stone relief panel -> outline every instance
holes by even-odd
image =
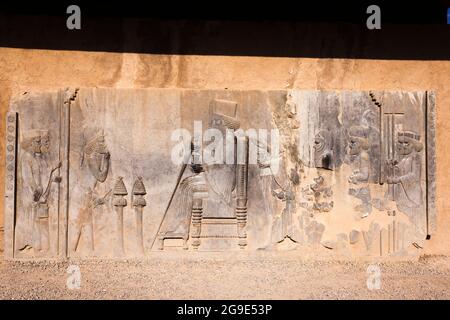
[[[7,168],[8,176],[6,212],[9,233],[5,234],[8,248],[8,257],[27,258],[44,258],[65,256],[64,235],[66,222],[62,211],[65,205],[65,196],[67,192],[67,185],[62,183],[62,177],[67,169],[67,165],[63,158],[66,144],[64,129],[62,125],[65,121],[65,114],[63,108],[63,103],[71,98],[69,93],[65,91],[55,93],[45,93],[33,94],[25,92],[22,96],[12,101],[11,110],[7,118],[9,135],[7,135],[8,145]]]
[[[171,135],[174,130],[181,127],[180,109],[180,97],[178,91],[148,90],[80,89],[76,100],[71,107],[70,148],[70,182],[71,206],[69,214],[69,229],[68,236],[69,256],[120,257],[142,255],[151,249],[159,219],[167,204],[178,173],[178,165],[172,164],[171,154],[174,143],[171,139]]]
[[[208,156],[203,163],[196,161],[201,156],[197,149],[199,144],[193,141],[192,159],[190,168],[192,173],[180,182],[181,187],[176,203],[173,203],[173,210],[177,218],[172,218],[164,216],[162,225],[158,232],[159,249],[164,249],[165,239],[183,238],[183,247],[187,250],[187,241],[189,234],[192,239],[192,247],[197,250],[202,242],[206,242],[212,249],[220,243],[225,246],[229,245],[233,240],[237,240],[239,247],[243,248],[247,245],[246,226],[247,216],[248,140],[244,133],[240,136],[236,134],[236,130],[240,128],[240,122],[237,116],[237,101],[213,99],[210,103],[209,110],[208,129],[217,130],[221,137],[226,137],[227,130],[232,139],[222,139],[222,141],[213,139],[206,141],[205,148]],[[242,161],[237,161],[237,154],[238,148],[242,153]],[[179,175],[184,175],[185,165]],[[178,217],[177,213],[183,213],[183,217]],[[178,225],[180,221],[184,221],[183,226]],[[192,229],[189,228],[192,220]]]
[[[7,134],[5,221],[5,255],[9,258],[25,259],[78,257],[83,258],[143,257],[166,252],[214,251],[267,252],[289,250],[296,254],[362,256],[401,256],[418,254],[435,228],[434,181],[434,93],[428,92],[321,91],[293,90],[256,91],[82,88],[49,92],[27,93],[13,100],[6,120]]]
[[[427,220],[435,214],[424,207],[425,197],[423,193],[427,186],[425,170],[434,166],[427,156],[423,142],[424,136],[432,134],[426,130],[427,92],[355,92],[345,91],[343,92],[301,92],[297,100],[304,105],[308,113],[315,109],[315,117],[300,122],[310,131],[305,135],[313,138],[303,140],[303,146],[300,150],[300,157],[307,166],[309,171],[315,171],[331,183],[334,205],[327,216],[323,215],[316,219],[326,226],[321,244],[327,248],[347,254],[373,254],[372,243],[378,255],[406,254],[406,248],[422,248],[428,234]],[[357,243],[361,232],[364,237],[366,246],[359,249]],[[323,125],[323,122],[335,125]],[[336,147],[336,139],[340,147]]]

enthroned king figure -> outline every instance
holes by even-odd
[[[178,184],[175,189],[172,201],[169,205],[157,234],[160,249],[164,249],[164,240],[169,239],[183,239],[183,247],[187,250],[187,240],[191,236],[193,249],[197,249],[200,245],[200,239],[206,237],[219,238],[223,235],[202,235],[202,224],[207,220],[208,225],[219,224],[223,223],[236,225],[236,236],[240,249],[247,245],[245,228],[247,217],[247,198],[248,138],[239,129],[240,123],[236,116],[237,110],[237,103],[233,101],[215,99],[211,101],[209,108],[209,125],[205,140],[211,139],[205,145],[203,161],[199,163],[201,149],[195,140],[191,145],[190,160],[189,166],[192,173]],[[184,165],[180,177],[183,175],[186,165]],[[216,137],[212,139],[208,134]],[[222,140],[216,136],[222,136]]]

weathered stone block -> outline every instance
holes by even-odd
[[[283,90],[261,91],[82,88],[47,92],[28,93],[13,100],[7,118],[5,254],[8,258],[20,258],[145,256],[148,251],[181,250],[216,251],[297,248],[308,245],[317,250],[319,243],[330,249],[346,249],[363,239],[365,246],[352,246],[358,255],[405,255],[409,247],[424,247],[424,239],[435,229],[434,94],[429,92],[378,92]]]

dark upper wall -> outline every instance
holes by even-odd
[[[164,7],[150,1],[146,5],[126,1],[128,5],[80,3],[82,11],[82,30],[71,31],[66,28],[66,4],[50,5],[35,4],[28,6],[0,5],[0,46],[6,47],[43,49],[170,54],[295,57],[416,60],[450,60],[450,25],[446,24],[446,1],[440,1],[436,4],[396,6],[382,4],[382,30],[370,30],[366,28],[366,3],[346,7],[321,2],[300,7],[279,3],[269,6],[262,3],[254,7],[236,6],[231,2],[225,7],[221,1],[218,7],[204,4],[199,11],[200,5],[190,2],[167,2]]]

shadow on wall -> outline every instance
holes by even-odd
[[[450,60],[450,25],[446,24],[444,7],[436,7],[432,13],[425,7],[410,13],[403,8],[397,12],[387,8],[382,11],[382,30],[369,30],[366,26],[366,7],[361,4],[350,11],[345,8],[328,7],[324,5],[319,8],[296,10],[277,5],[269,9],[274,12],[269,19],[267,9],[255,19],[255,14],[251,15],[247,11],[233,7],[233,18],[228,14],[230,10],[214,9],[206,21],[201,14],[193,14],[186,18],[195,8],[189,3],[188,13],[182,15],[174,13],[156,18],[159,13],[168,11],[135,7],[131,4],[125,8],[115,9],[88,7],[82,4],[82,30],[70,30],[66,28],[66,20],[68,16],[62,4],[49,10],[25,11],[0,8],[0,46],[7,47],[64,50],[75,50],[161,54],[252,56],[331,58],[366,59],[439,60]],[[177,3],[178,12],[183,12]]]

